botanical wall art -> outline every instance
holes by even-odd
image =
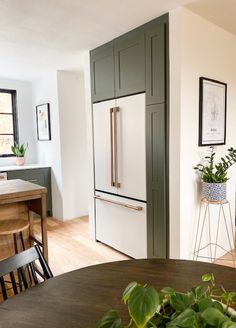
[[[45,103],[47,104],[44,104],[36,106],[36,110],[37,128],[37,132],[38,140],[44,141],[51,140],[50,121],[50,108],[49,103]]]
[[[227,84],[222,82],[210,79],[204,77],[200,77],[199,84],[200,88],[199,99],[199,146],[220,145],[225,144],[226,134],[226,115],[227,93]]]

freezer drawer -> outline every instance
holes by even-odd
[[[146,219],[146,203],[135,201],[120,197],[101,193],[97,193],[95,197],[96,199],[96,239],[134,258],[147,258],[147,242]]]

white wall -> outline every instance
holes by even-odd
[[[87,149],[86,126],[85,96],[84,83],[84,78],[82,73],[75,73],[64,71],[58,71],[57,75],[58,83],[59,116],[60,122],[61,157],[63,205],[63,220],[71,219],[89,214],[88,213],[88,176],[87,171],[88,167],[87,162]]]
[[[34,107],[39,104],[50,103],[51,134],[51,141],[36,141],[38,158],[38,163],[52,167],[52,196],[53,214],[56,218],[61,219],[63,218],[63,209],[62,186],[61,159],[60,135],[59,126],[59,114],[58,101],[57,78],[57,72],[52,72],[54,73],[49,73],[42,78],[38,80],[33,82],[33,103]]]
[[[5,79],[0,79],[0,88],[5,89],[9,89],[16,90],[17,94],[17,114],[18,120],[19,142],[22,143],[28,143],[29,145],[26,154],[26,163],[35,163],[37,156],[36,152],[35,131],[35,120],[33,108],[32,103],[32,90],[31,83],[21,81]],[[7,165],[15,165],[15,159],[13,156],[8,158],[0,158],[0,166]]]
[[[171,257],[192,258],[195,231],[198,218],[200,196],[198,180],[193,168],[201,159],[206,152],[206,147],[198,147],[199,86],[199,77],[203,76],[228,83],[227,128],[227,135],[226,146],[217,146],[217,155],[226,154],[226,149],[232,146],[236,148],[236,131],[235,127],[236,115],[236,67],[235,63],[236,53],[236,37],[204,19],[183,8],[179,8],[170,13],[170,94],[170,117],[171,121],[170,142],[170,151],[171,155],[170,164],[170,229]],[[235,189],[236,167],[232,167],[229,172],[230,179],[227,184],[228,198],[231,204],[233,216],[235,211]],[[180,169],[176,163],[178,157],[178,151],[180,155]],[[180,199],[180,206],[177,205]]]
[[[85,102],[86,112],[87,134],[87,144],[88,164],[87,162],[88,168],[88,178],[87,182],[88,190],[88,201],[89,223],[89,230],[90,238],[95,239],[95,216],[94,197],[93,199],[94,193],[94,175],[93,152],[93,134],[92,119],[91,94],[90,71],[90,56],[88,50],[84,55],[84,70],[85,92]]]

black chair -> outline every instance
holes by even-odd
[[[22,252],[1,261],[0,262],[0,283],[2,294],[4,300],[8,299],[8,293],[9,287],[7,287],[9,283],[12,285],[12,288],[15,295],[24,290],[30,287],[39,283],[43,280],[51,279],[53,275],[43,255],[39,246],[35,244],[35,246]],[[16,277],[18,277],[18,282],[16,281]],[[34,262],[37,261],[38,263]]]

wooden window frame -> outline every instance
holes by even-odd
[[[18,128],[17,108],[17,102],[16,100],[17,94],[16,90],[6,89],[1,89],[0,87],[0,93],[6,93],[11,94],[12,104],[12,114],[8,113],[10,114],[1,113],[0,111],[0,118],[2,114],[3,115],[12,115],[13,121],[13,134],[9,134],[10,135],[13,135],[14,140],[14,144],[19,143]],[[13,157],[16,155],[12,154],[1,154],[0,152],[0,158],[3,157]],[[0,134],[1,135],[8,135],[8,134]]]

